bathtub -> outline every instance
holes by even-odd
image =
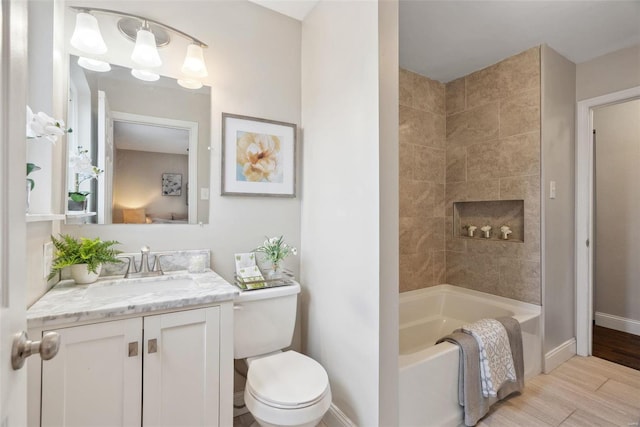
[[[458,403],[458,378],[459,350],[457,346],[447,342],[434,345],[437,340],[465,324],[484,318],[493,318],[503,316],[511,316],[520,321],[523,339],[525,378],[531,377],[541,372],[541,343],[540,306],[449,285],[440,285],[407,292],[400,294],[400,348],[399,363],[400,427],[463,426],[463,409]]]

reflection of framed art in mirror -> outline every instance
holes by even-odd
[[[182,174],[176,173],[162,173],[162,196],[180,196],[182,191]]]

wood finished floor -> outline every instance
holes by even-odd
[[[594,325],[593,328],[593,355],[597,357],[611,361],[640,371],[640,336],[627,333]]]
[[[484,427],[517,427],[557,426],[570,427],[622,427],[640,426],[640,371],[623,366],[595,357],[582,357],[576,356],[557,368],[549,374],[541,374],[527,381],[522,395],[515,396],[495,405],[492,410],[478,425]]]
[[[595,357],[582,357],[576,356],[557,368],[549,374],[540,374],[526,382],[524,393],[510,398],[495,405],[489,414],[478,423],[479,427],[622,427],[640,427],[640,371],[623,366]],[[234,427],[249,427],[254,420],[250,413],[234,418]],[[436,426],[410,426],[414,427],[438,427]]]

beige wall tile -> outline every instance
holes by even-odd
[[[443,251],[445,248],[444,226],[445,218],[427,218],[417,220],[421,225],[415,228],[418,239],[416,252],[421,253],[434,251]]]
[[[466,108],[469,109],[488,103],[496,101],[502,97],[502,90],[500,86],[501,82],[498,64],[495,64],[466,76]]]
[[[513,136],[500,140],[499,147],[499,163],[501,172],[500,177],[536,175],[540,173],[540,139],[539,132]]]
[[[444,148],[445,144],[445,134],[446,122],[444,116],[404,106],[400,106],[399,111],[399,139],[401,143],[407,143],[411,144]]]
[[[444,84],[420,75],[415,75],[415,91],[413,95],[413,104],[415,108],[441,115],[445,115],[445,88]]]
[[[464,77],[452,81],[447,83],[445,87],[446,101],[446,113],[451,114],[463,111],[466,107],[465,96],[465,78]]]
[[[446,129],[447,147],[475,144],[489,140],[497,139],[499,131],[499,103],[492,103],[447,116]]]
[[[413,176],[413,168],[414,148],[413,144],[404,143],[401,141],[399,145],[399,175],[400,179],[411,179]]]
[[[445,184],[433,184],[433,199],[432,203],[433,207],[433,211],[432,216],[435,217],[446,217],[445,190]]]
[[[467,151],[467,180],[472,181],[492,179],[498,178],[503,175],[502,166],[500,162],[501,148],[498,140],[482,143],[470,145],[466,147]]]
[[[467,172],[467,160],[466,158],[467,154],[466,147],[448,147],[446,151],[446,183],[458,182],[462,182],[467,180],[466,170]]]
[[[540,130],[540,92],[539,88],[534,88],[506,98],[500,101],[500,137],[504,137],[536,131]]]
[[[432,255],[429,251],[429,253],[406,255],[400,257],[400,292],[404,292],[434,285],[433,276]]]
[[[421,146],[416,146],[414,153],[414,179],[418,180],[427,181],[444,184],[445,180],[445,150]]]
[[[535,304],[540,304],[540,296],[541,292],[540,287],[540,264],[538,261],[522,260],[518,260],[510,258],[499,258],[498,266],[499,268],[499,278],[498,295],[516,299]]]
[[[445,238],[445,249],[448,251],[453,251],[462,253],[466,252],[467,248],[467,239],[457,238],[459,237],[454,236],[453,223],[453,216],[447,216],[445,220],[445,226],[444,230]]]
[[[444,284],[446,283],[446,260],[445,256],[446,252],[444,251],[436,251],[432,252],[432,259],[433,279],[435,285]]]
[[[499,70],[500,86],[503,94],[508,95],[521,91],[529,89],[540,88],[540,48],[537,46],[506,59],[498,64]]]
[[[413,108],[401,105],[399,108],[399,139],[400,143],[409,144],[417,144],[421,138],[422,121],[420,116],[421,112]]]
[[[416,75],[410,71],[400,68],[399,73],[399,104],[402,106],[413,107],[413,101],[414,83]]]
[[[414,201],[413,194],[414,192],[413,187],[414,183],[412,179],[400,178],[399,181],[399,217],[414,217],[416,214]]]
[[[499,277],[497,258],[491,255],[485,254],[460,253],[449,251],[446,254],[446,282],[455,285],[478,290],[483,292],[496,293]]]
[[[413,254],[417,252],[417,244],[418,236],[416,232],[414,227],[415,221],[414,217],[399,217],[399,246],[400,254]]]
[[[453,214],[451,203],[459,201],[470,201],[493,200],[499,200],[499,182],[498,178],[493,180],[469,181],[462,183],[451,183],[447,184],[446,195],[445,193],[447,207],[448,211],[446,215]]]

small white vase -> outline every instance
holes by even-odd
[[[78,284],[87,284],[94,283],[98,278],[101,271],[102,265],[98,265],[95,273],[89,271],[87,264],[78,264],[70,266],[71,278]]]

